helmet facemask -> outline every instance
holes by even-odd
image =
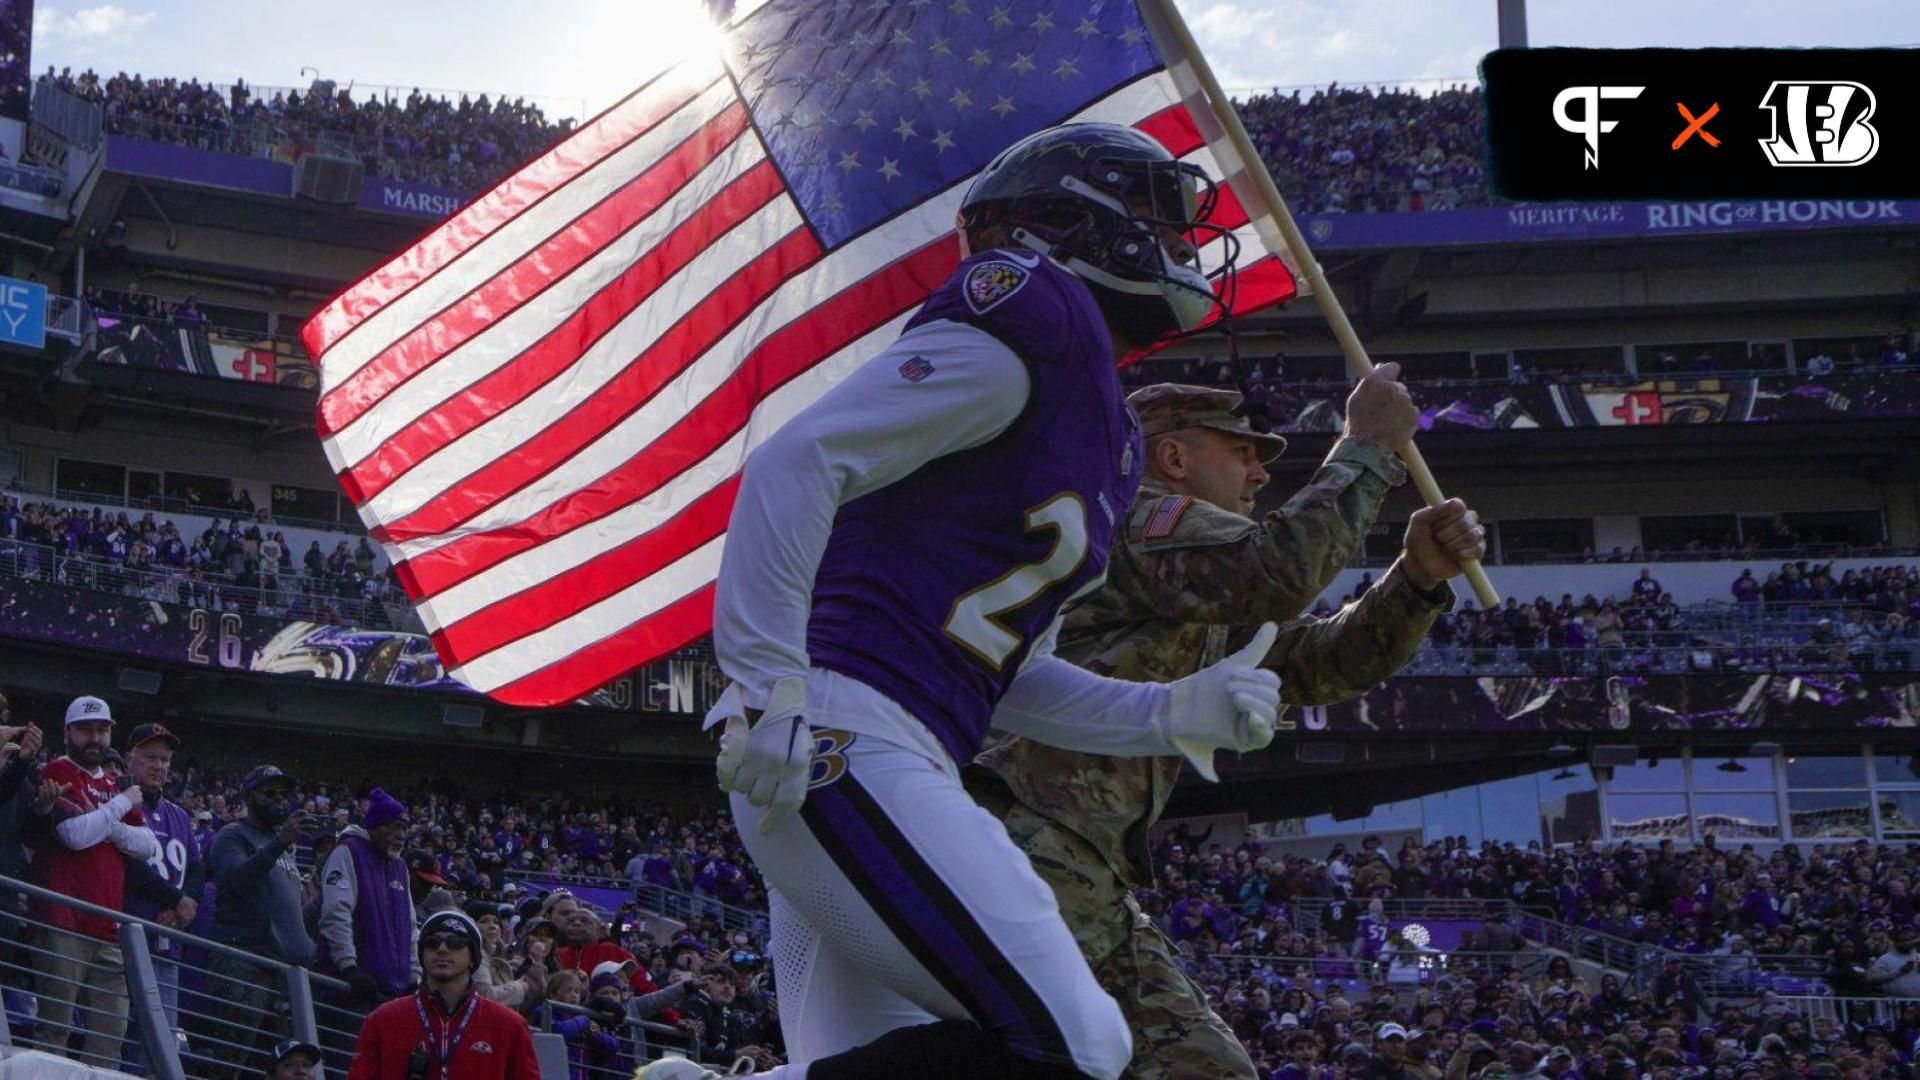
[[[1052,258],[1087,282],[1107,315],[1136,347],[1192,332],[1230,310],[1239,243],[1230,230],[1207,221],[1219,201],[1219,186],[1197,166],[1172,160],[1154,161],[1103,155],[1090,159],[1080,173],[1060,176],[1058,194],[1026,197],[1013,203],[987,207],[967,222],[970,229],[997,224],[1008,227],[1009,243]],[[1183,236],[1197,254],[1208,243],[1219,240],[1216,268],[1210,273],[1176,259],[1163,238],[1163,229]]]

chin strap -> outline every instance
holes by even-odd
[[[1272,422],[1265,407],[1268,390],[1256,377],[1255,362],[1244,357],[1238,347],[1232,316],[1224,315],[1215,325],[1225,336],[1228,352],[1228,361],[1243,401],[1232,410],[1232,414],[1246,419],[1251,430],[1262,435],[1272,434]]]

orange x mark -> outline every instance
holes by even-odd
[[[1676,102],[1676,106],[1681,116],[1688,122],[1688,126],[1672,141],[1671,148],[1676,151],[1696,133],[1711,147],[1718,147],[1721,143],[1714,135],[1706,130],[1704,125],[1718,113],[1720,107],[1716,101],[1697,119],[1684,104]]]

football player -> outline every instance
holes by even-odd
[[[1215,184],[1141,132],[1110,124],[1069,124],[1038,132],[1001,154],[972,183],[959,212],[965,258],[891,345],[771,436],[747,461],[719,577],[714,634],[720,663],[735,683],[709,722],[726,722],[718,768],[750,853],[771,886],[780,1016],[790,1056],[811,1080],[869,1076],[1118,1077],[1132,1044],[1119,1008],[1094,980],[1045,885],[1000,825],[967,795],[959,776],[991,725],[1060,747],[1124,756],[1252,750],[1270,742],[1279,680],[1254,666],[1274,640],[1269,626],[1243,652],[1168,686],[1102,679],[1050,655],[1062,605],[1097,586],[1142,476],[1142,433],[1117,380],[1116,361],[1138,348],[1203,324],[1219,306],[1213,283],[1195,264]]]

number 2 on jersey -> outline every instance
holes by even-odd
[[[1002,576],[957,598],[943,627],[947,635],[997,672],[1024,640],[1001,623],[999,617],[1032,601],[1049,587],[1072,576],[1081,566],[1089,550],[1085,503],[1074,493],[1064,492],[1025,512],[1025,530],[1029,533],[1052,529],[1056,537],[1046,559],[1017,566]]]

